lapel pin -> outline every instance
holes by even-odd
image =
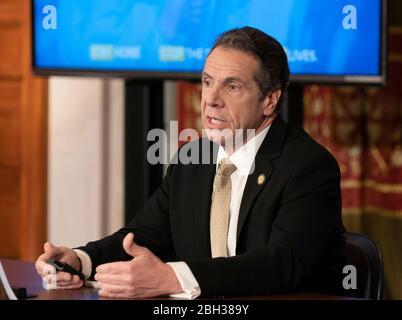
[[[258,185],[260,185],[264,184],[264,183],[266,179],[266,178],[264,174],[260,174],[258,177],[257,181]]]

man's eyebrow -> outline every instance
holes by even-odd
[[[231,76],[233,77],[228,77],[223,80],[223,82],[227,84],[227,83],[234,82],[239,82],[246,85],[247,83],[248,85],[249,81],[243,79],[237,76]],[[207,73],[208,72],[203,71],[201,76],[202,80],[205,76],[206,77],[213,79],[213,77]]]
[[[203,71],[201,77],[202,78],[206,77],[211,78],[212,78],[207,72]]]
[[[224,79],[224,82],[227,83],[235,81],[243,83],[247,82],[245,81],[239,77],[235,76],[233,77],[228,77]]]

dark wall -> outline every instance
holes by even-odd
[[[402,1],[400,0],[389,0],[388,4],[389,8],[389,16],[388,14],[389,20],[389,25],[392,26],[402,26]]]

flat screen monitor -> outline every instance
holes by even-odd
[[[88,74],[119,75],[135,78],[190,79],[199,78],[206,58],[214,41],[220,33],[232,28],[250,26],[258,28],[276,38],[285,47],[291,71],[291,80],[301,82],[335,82],[384,83],[386,70],[386,0],[380,0],[173,0],[32,0],[33,29],[33,67],[36,72],[42,74]]]

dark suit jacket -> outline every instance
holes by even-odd
[[[216,168],[216,164],[171,164],[161,185],[150,198],[145,206],[127,226],[112,235],[81,248],[91,256],[94,270],[99,264],[113,261],[130,259],[122,249],[122,241],[127,232],[134,232],[136,243],[147,247],[164,261],[186,261],[200,286],[202,295],[253,295],[302,290],[308,290],[318,277],[323,261],[327,261],[328,254],[341,245],[343,229],[341,217],[340,173],[337,162],[327,150],[313,140],[301,129],[289,126],[278,116],[273,123],[255,158],[255,170],[248,178],[242,199],[238,222],[236,256],[225,258],[211,258],[209,223],[212,188]],[[259,185],[256,180],[261,173],[266,177],[265,184]]]

